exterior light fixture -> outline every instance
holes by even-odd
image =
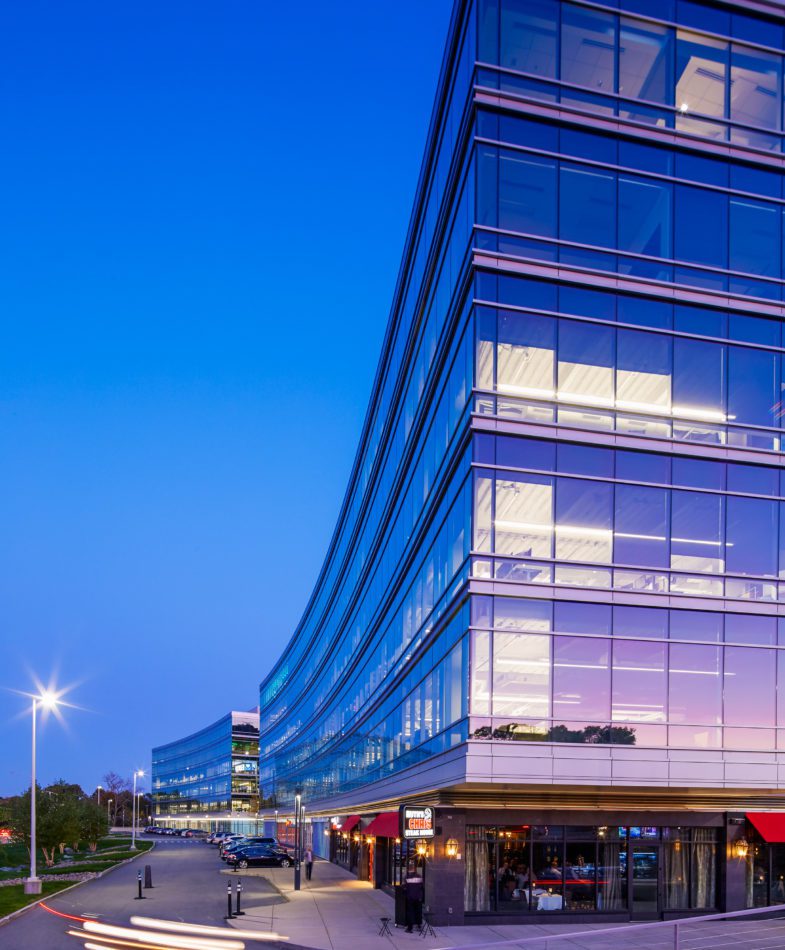
[[[733,856],[739,859],[746,859],[749,852],[749,843],[745,837],[741,837],[733,843]]]
[[[361,837],[359,833],[355,833],[353,836],[353,839],[355,843],[359,843]]]
[[[416,854],[420,857],[425,857],[427,854],[427,843],[425,839],[418,839],[416,845]]]
[[[682,102],[679,108],[679,111],[683,114],[687,112],[689,108],[689,106],[686,102]]]
[[[448,858],[452,859],[457,858],[459,846],[458,841],[454,838],[449,838],[445,845],[445,853]]]
[[[400,845],[401,844],[401,840],[400,837],[396,837],[395,839],[395,843],[396,845]]]
[[[608,828],[605,826],[598,826],[598,834],[599,838],[603,839],[606,837]]]

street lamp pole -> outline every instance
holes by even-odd
[[[99,807],[101,803],[101,796],[102,786],[98,784],[97,789],[97,803]]]
[[[111,806],[115,800],[111,799],[107,799],[107,817],[109,825],[109,829],[111,832]]]
[[[136,845],[136,811],[137,795],[136,790],[137,776],[144,776],[144,770],[134,770],[133,777],[133,789],[132,812],[132,842],[130,848],[131,852],[137,850]]]
[[[36,800],[37,796],[36,761],[36,738],[37,710],[39,705],[52,710],[57,704],[57,697],[49,691],[44,691],[38,696],[33,696],[31,709],[32,715],[31,773],[31,801],[30,812],[31,816],[30,831],[30,875],[24,882],[24,894],[41,894],[42,882],[37,876]]]

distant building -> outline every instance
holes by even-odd
[[[418,846],[401,838],[395,809],[406,803],[433,807],[435,838],[424,842],[426,900],[437,923],[651,917],[768,905],[785,900],[785,442],[782,356],[785,307],[783,65],[785,14],[782,2],[701,0],[458,0],[455,5],[428,140],[394,301],[360,445],[324,567],[295,634],[260,689],[261,792],[285,815],[301,792],[319,850],[382,886],[396,880]],[[387,156],[367,150],[383,189]]]
[[[152,811],[155,824],[221,830],[255,830],[259,804],[258,781],[258,753],[259,713],[233,711],[199,732],[152,750]]]

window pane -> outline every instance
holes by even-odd
[[[721,573],[725,567],[722,555],[723,497],[709,494],[674,490],[672,494],[672,516],[671,567],[676,570],[696,572]]]
[[[615,509],[615,528],[614,563],[659,567],[668,567],[668,511],[669,493],[666,489],[649,488],[621,484],[616,486]]]
[[[629,721],[645,723],[666,721],[667,701],[666,644],[654,642],[617,640],[613,644],[613,675],[612,720],[617,721]]]
[[[497,353],[497,374],[499,391],[551,400],[555,394],[554,381],[555,321],[551,318],[533,315],[502,313],[499,318],[499,339]]]
[[[510,475],[496,481],[495,549],[497,553],[521,556],[550,557],[553,526],[553,500],[552,479],[546,477],[517,475]]]
[[[675,256],[680,260],[719,267],[727,267],[728,213],[728,196],[724,194],[686,185],[677,185],[675,195]]]
[[[587,405],[613,406],[613,378],[614,374],[613,343],[614,332],[612,328],[561,320],[559,326],[558,396],[560,400]]]
[[[501,151],[499,162],[499,227],[507,230],[524,232],[550,237],[556,236],[556,162],[544,159],[537,159],[517,153]]]
[[[611,607],[604,605],[581,603],[557,602],[554,605],[554,630],[561,633],[580,633],[610,635],[611,629]]]
[[[729,646],[725,648],[724,693],[724,721],[726,725],[753,726],[773,726],[775,722],[775,686],[776,658],[773,650]]]
[[[669,414],[671,403],[671,339],[663,335],[619,329],[617,339],[616,408],[638,411],[663,411]]]
[[[724,347],[718,344],[675,338],[674,347],[673,415],[677,417],[719,422],[725,422],[724,403],[725,376],[724,371]]]
[[[624,606],[614,606],[613,611],[613,622],[614,636],[618,637],[627,636],[667,639],[668,633],[668,611],[664,609]]]
[[[777,551],[778,501],[727,496],[726,570],[731,573],[777,576]]]
[[[720,648],[711,646],[672,643],[670,647],[669,698],[669,718],[671,722],[694,724],[717,724],[721,722],[722,672]]]
[[[614,65],[616,41],[615,17],[611,14],[590,10],[565,3],[562,7],[562,30],[561,79],[566,82],[588,87],[610,93],[614,93]]]
[[[613,486],[609,484],[572,479],[558,479],[556,514],[556,550],[555,555],[557,559],[610,563],[612,556],[612,508]]]
[[[677,33],[676,75],[676,106],[688,113],[700,113],[704,115],[720,117],[725,116],[725,100],[727,76],[728,43],[680,30]]]
[[[517,634],[496,632],[494,636],[493,663],[493,715],[508,716],[522,718],[548,718],[550,709],[550,637],[530,634]]]
[[[619,93],[623,96],[642,99],[665,104],[673,104],[673,31],[667,27],[662,27],[636,20],[622,18],[619,59]]]
[[[499,629],[514,630],[525,632],[540,633],[549,632],[551,628],[551,603],[547,601],[532,600],[523,598],[498,597],[494,599],[494,626]]]
[[[593,720],[600,724],[608,721],[610,714],[610,640],[582,637],[554,637],[553,688],[553,718]]]
[[[730,201],[730,221],[729,226],[730,248],[730,269],[775,278],[780,277],[780,215],[778,206],[745,198],[733,197]]]
[[[501,65],[510,68],[551,78],[556,78],[558,7],[554,0],[502,0],[501,11]]]
[[[670,638],[676,640],[694,640],[717,643],[721,642],[723,637],[723,614],[705,611],[677,610],[670,610]]]
[[[670,184],[647,179],[638,179],[627,176],[619,176],[619,223],[618,246],[620,250],[660,257],[670,258],[672,254],[671,238],[672,226],[671,214],[672,198],[672,188]]]
[[[779,128],[780,124],[779,107],[780,109],[782,68],[781,57],[746,47],[733,44],[731,56],[730,114],[732,120],[742,123],[772,129]]]
[[[590,170],[584,167],[571,165],[562,162],[560,172],[560,219],[559,236],[564,240],[607,247],[616,246],[616,177],[613,173]]]
[[[779,357],[773,353],[741,347],[728,347],[728,374],[729,378],[728,409],[729,419],[738,423],[771,426],[775,424],[775,412],[780,408],[777,404],[778,370]]]

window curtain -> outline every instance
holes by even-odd
[[[691,900],[690,906],[694,908],[712,908],[716,906],[716,834],[714,829],[693,828],[692,859]]]
[[[618,910],[624,908],[625,902],[623,898],[627,886],[623,885],[620,864],[620,852],[623,844],[614,842],[605,842],[600,845],[601,866],[599,870],[598,889],[598,910]]]
[[[490,911],[489,871],[488,858],[488,845],[483,835],[480,840],[466,841],[465,886],[464,902],[467,911]]]
[[[685,908],[689,906],[688,899],[689,895],[687,874],[688,846],[686,841],[677,838],[671,842],[664,844],[662,850],[664,865],[665,889],[665,906],[670,909]]]

